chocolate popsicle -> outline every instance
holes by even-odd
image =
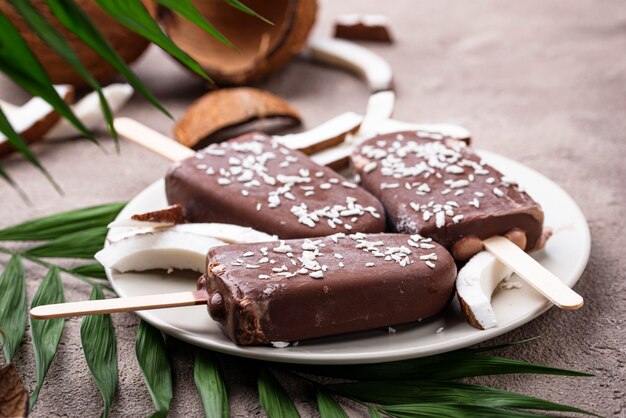
[[[214,144],[173,166],[168,173],[165,180],[168,203],[182,205],[186,218],[192,222],[209,222],[228,223],[251,227],[286,239],[322,236],[340,232],[384,232],[386,224],[384,210],[380,202],[369,193],[326,167],[319,166],[302,153],[282,146],[266,135],[253,133],[218,144]]]
[[[396,231],[406,233],[417,233],[426,237],[430,237],[450,250],[456,259],[466,260],[482,249],[482,240],[497,235],[506,235],[523,249],[529,251],[540,245],[544,215],[541,207],[513,181],[482,161],[464,142],[437,134],[422,132],[409,131],[383,135],[367,140],[356,150],[351,159],[363,187],[379,198],[385,207],[390,225]]]
[[[229,338],[239,345],[254,345],[294,341],[408,323],[435,315],[447,305],[451,298],[456,277],[456,266],[450,254],[441,246],[417,235],[391,234],[357,234],[347,235],[341,233],[321,238],[263,243],[239,244],[213,248],[209,251],[207,274],[199,279],[197,288],[208,291],[208,311]]]

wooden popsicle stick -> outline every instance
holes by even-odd
[[[131,312],[136,311],[199,305],[206,303],[208,297],[206,291],[202,290],[175,293],[139,296],[120,298],[84,301],[37,306],[30,310],[30,316],[34,319],[46,319],[99,314],[105,314],[119,312]]]
[[[195,155],[195,151],[156,131],[132,119],[123,117],[114,118],[114,127],[121,136],[146,148],[172,161],[177,162]]]
[[[549,271],[521,249],[505,237],[500,236],[496,236],[483,241],[486,250],[493,254],[497,259],[516,273],[536,290],[557,306],[563,309],[577,309],[583,306],[584,301],[582,297],[562,282],[559,278]]]
[[[342,142],[347,134],[355,132],[360,126],[362,116],[352,112],[346,112],[310,130],[295,134],[290,134],[274,137],[280,143],[292,149],[298,150],[306,154],[311,154],[329,148]],[[114,125],[117,131],[121,136],[146,148],[174,162],[180,161],[194,155],[195,151],[160,133],[130,118],[121,117],[114,120]]]

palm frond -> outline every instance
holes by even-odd
[[[99,6],[119,22],[138,34],[154,43],[184,64],[193,71],[205,79],[210,80],[210,78],[204,71],[199,64],[177,46],[161,29],[153,19],[140,0],[96,0]]]
[[[209,22],[203,17],[193,3],[189,0],[157,0],[159,4],[175,12],[204,30],[216,39],[226,45],[236,50],[237,50],[236,46],[233,44]]]
[[[108,129],[115,141],[118,142],[118,136],[113,126],[112,113],[108,103],[102,92],[102,89],[100,85],[83,64],[78,56],[69,43],[37,10],[28,0],[10,0],[13,6],[36,34],[45,42],[61,57],[86,81],[89,86],[97,92]]]
[[[73,113],[68,104],[62,99],[54,88],[52,82],[22,37],[4,14],[0,11],[0,32],[2,36],[0,40],[0,70],[10,78],[18,85],[32,95],[40,97],[50,104],[56,111],[69,121],[84,135],[88,138],[95,140],[93,135]]]
[[[10,144],[28,160],[32,164],[40,170],[57,191],[61,192],[60,187],[34,154],[32,152],[26,143],[18,133],[13,128],[1,108],[0,109],[0,130],[6,137]],[[14,184],[13,180],[2,170],[2,177],[11,184]],[[0,27],[1,25],[1,15],[0,17]],[[1,43],[0,45],[0,51],[1,49]]]
[[[273,25],[273,22],[270,21],[253,10],[241,2],[237,0],[225,0],[228,4],[237,9],[247,14],[249,14],[256,17],[260,19],[268,24]]]
[[[112,66],[138,91],[153,105],[169,117],[171,117],[170,113],[165,109],[157,99],[137,76],[128,66],[92,21],[82,9],[78,7],[74,0],[55,0],[49,2],[50,9],[58,20],[68,30],[78,37],[103,59]]]

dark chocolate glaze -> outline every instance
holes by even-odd
[[[435,140],[429,133],[409,131],[382,135],[365,141],[351,157],[351,162],[359,176],[362,186],[380,199],[384,206],[392,230],[405,233],[415,233],[432,238],[449,249],[461,238],[471,236],[485,239],[495,235],[502,235],[513,229],[518,228],[525,232],[527,240],[526,251],[532,250],[540,240],[543,222],[543,212],[540,206],[512,180],[505,177],[494,168],[484,163],[464,142],[438,135]],[[444,215],[438,227],[435,211],[438,204]]]
[[[456,277],[456,266],[450,254],[441,246],[429,239],[402,234],[355,234],[346,236],[336,235],[308,240],[290,240],[279,242],[244,244],[215,247],[209,251],[207,274],[198,281],[198,289],[207,289],[209,296],[208,311],[230,339],[239,345],[256,345],[274,342],[287,342],[408,323],[435,315],[447,305],[452,294]]]
[[[385,228],[385,214],[381,203],[371,194],[342,177],[330,169],[316,164],[302,153],[280,145],[264,134],[250,134],[219,144],[214,144],[172,167],[165,178],[167,200],[171,204],[180,204],[184,208],[185,216],[190,222],[221,222],[251,227],[286,239],[329,235],[338,232],[383,232]]]

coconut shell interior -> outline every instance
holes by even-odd
[[[245,13],[229,5],[222,0],[204,0],[192,2],[208,21],[236,46],[239,52],[217,40],[197,26],[162,7],[158,11],[158,19],[174,42],[194,59],[218,82],[239,84],[248,81],[249,75],[273,65],[267,63],[276,52],[282,49],[294,50],[291,55],[295,55],[304,43],[303,39],[290,35],[301,30],[299,25],[305,26],[307,34],[315,18],[316,5],[314,0],[247,0],[246,5],[272,23],[270,24],[257,17]]]

